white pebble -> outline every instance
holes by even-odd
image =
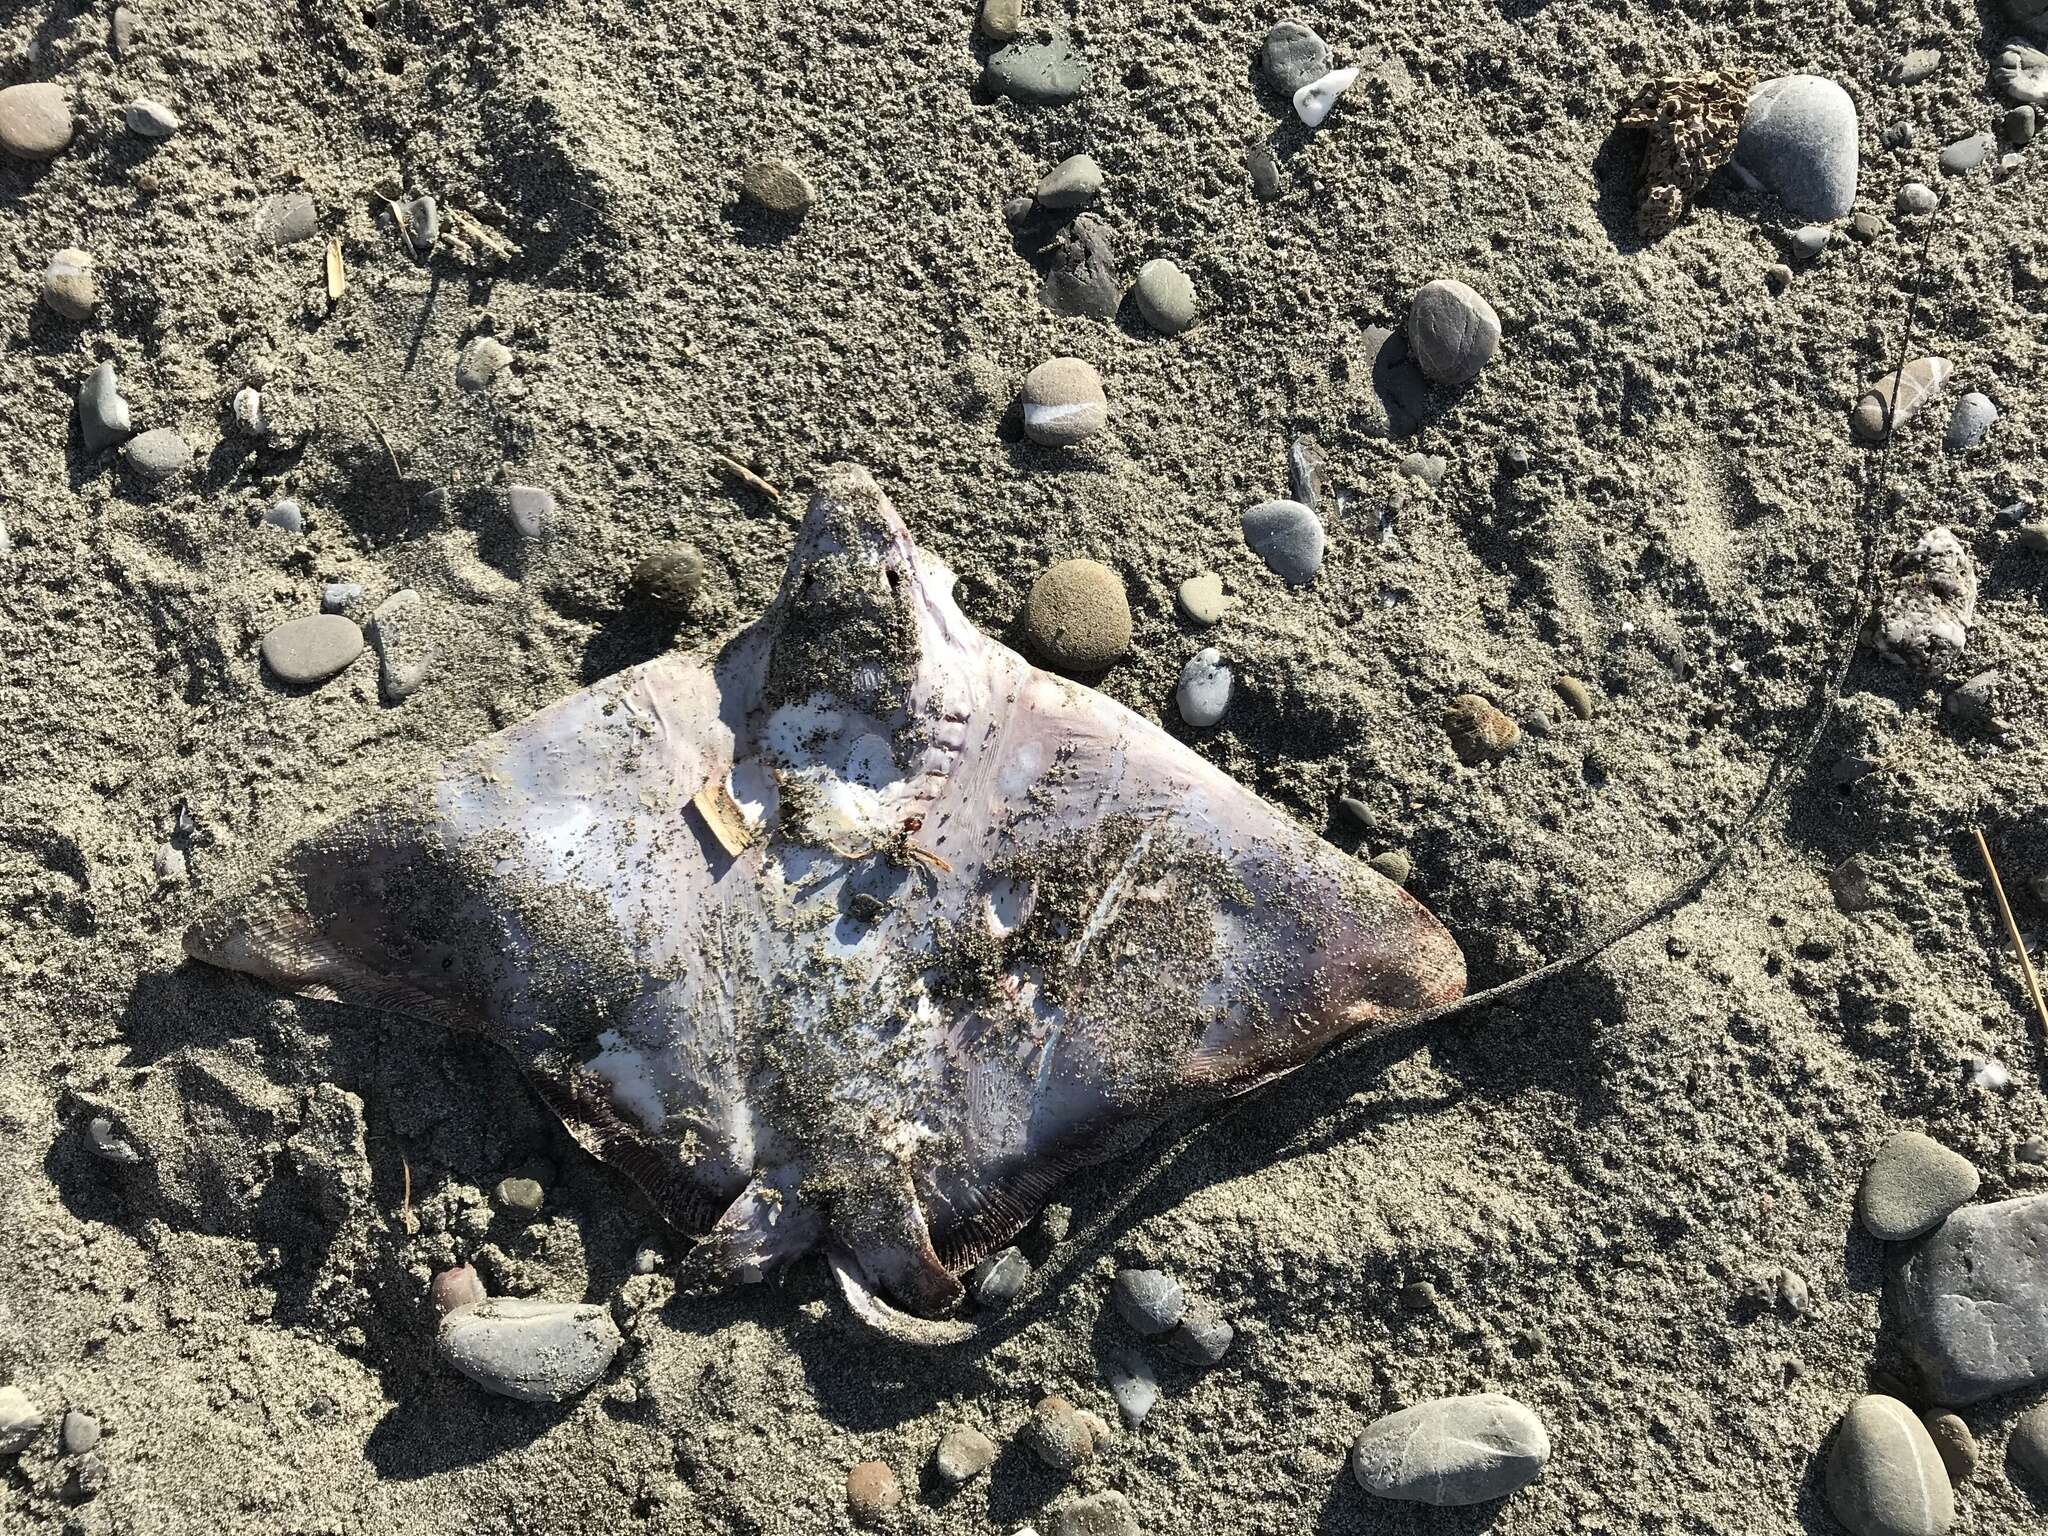
[[[252,387],[244,386],[235,395],[233,401],[233,414],[240,429],[248,435],[258,437],[268,436],[269,426],[260,391]]]
[[[1231,669],[1223,664],[1220,651],[1212,646],[1200,651],[1186,663],[1181,672],[1176,694],[1178,708],[1185,722],[1192,727],[1202,729],[1215,725],[1227,710],[1234,681]]]
[[[1360,72],[1355,66],[1329,72],[1297,90],[1293,98],[1294,110],[1302,123],[1312,129],[1320,126],[1334,108],[1338,100],[1356,81]]]
[[[1985,1092],[2002,1093],[2008,1091],[2012,1084],[2010,1072],[2001,1061],[1994,1057],[1970,1057],[1965,1060],[1971,1086]]]
[[[1921,182],[1915,181],[1903,185],[1896,196],[1895,207],[1900,215],[1915,216],[1930,214],[1939,206],[1940,200],[1938,195],[1932,188]]]

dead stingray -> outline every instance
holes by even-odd
[[[482,1034],[505,1048],[580,1144],[639,1183],[672,1225],[700,1237],[683,1270],[704,1286],[757,1280],[822,1247],[859,1315],[907,1336],[944,1340],[973,1330],[902,1316],[877,1291],[929,1320],[961,1302],[960,1272],[1011,1239],[1069,1172],[1122,1151],[1166,1115],[1249,1089],[1303,1063],[1329,1041],[1457,998],[1465,985],[1461,952],[1429,912],[1388,880],[1309,833],[1151,724],[1098,693],[1039,670],[977,630],[952,601],[953,574],[919,550],[867,471],[840,465],[812,498],[778,596],[764,617],[708,655],[668,655],[614,676],[465,751],[420,789],[347,817],[300,845],[244,895],[212,908],[184,936],[188,954],[308,996],[387,1010]]]

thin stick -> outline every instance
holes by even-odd
[[[2044,1003],[2041,985],[2011,911],[1988,843],[1981,829],[1973,829],[1973,835],[1988,873],[1992,890],[2012,944],[2018,956],[2028,996],[2042,1025],[2044,1040],[2048,1040],[2048,1003]]]
[[[384,431],[378,421],[360,402],[352,397],[352,401],[368,423],[380,442],[385,447],[390,464],[394,480],[402,485],[404,478],[397,455]]]
[[[417,1224],[411,1207],[412,1184],[409,1160],[401,1153],[401,1160],[403,1183],[401,1217],[401,1227],[409,1236],[417,1231]]]
[[[726,455],[714,452],[713,457],[727,472],[755,491],[775,501],[780,502],[780,491],[772,484],[742,464]]]

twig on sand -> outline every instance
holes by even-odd
[[[2025,989],[2043,1029],[2043,1040],[2048,1042],[2048,1003],[2044,1003],[2042,987],[2010,908],[1990,847],[1981,829],[1973,829],[1973,836],[1987,871],[1992,891],[2009,937],[2019,958]]]
[[[402,485],[404,477],[398,458],[387,436],[378,421],[360,401],[351,395],[351,401],[370,426],[387,453],[394,481]]]
[[[758,493],[774,501],[780,502],[781,494],[778,488],[739,462],[722,453],[713,452],[713,457],[722,469]]]
[[[409,1161],[402,1153],[401,1158],[403,1185],[400,1221],[402,1229],[409,1235],[417,1234],[418,1226],[411,1204],[412,1182]]]

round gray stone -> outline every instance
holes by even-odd
[[[555,531],[558,517],[557,505],[553,493],[543,488],[521,485],[511,485],[507,492],[508,511],[514,528],[523,539],[536,540],[549,536]]]
[[[1148,324],[1165,336],[1179,335],[1191,325],[1198,310],[1194,286],[1182,269],[1172,261],[1161,258],[1148,261],[1139,271],[1134,288],[1135,303]]]
[[[1853,1536],[1945,1536],[1954,1520],[1953,1492],[1946,1469],[1929,1432],[1906,1404],[1888,1396],[1873,1394],[1859,1397],[1842,1420],[1829,1454],[1824,1485],[1830,1511]]]
[[[305,616],[276,626],[264,634],[259,647],[264,664],[282,681],[293,686],[308,686],[324,682],[346,668],[364,650],[364,638],[359,626],[340,614],[329,613]]]
[[[997,1457],[997,1448],[987,1435],[972,1426],[955,1425],[943,1434],[933,1453],[932,1468],[938,1479],[950,1487],[959,1487],[987,1471]]]
[[[1500,320],[1490,304],[1468,285],[1453,279],[1440,279],[1424,285],[1413,297],[1407,323],[1407,335],[1411,354],[1426,376],[1438,384],[1453,387],[1470,384],[1497,352],[1501,336]]]
[[[306,191],[294,191],[273,196],[259,210],[256,217],[258,231],[262,238],[276,246],[287,246],[312,238],[320,232],[314,199]]]
[[[1863,1179],[1857,1195],[1857,1215],[1867,1231],[1883,1241],[1904,1241],[1927,1233],[1974,1197],[1980,1184],[1978,1171],[1968,1160],[1921,1133],[1905,1130],[1890,1137],[1879,1149]]]
[[[1181,670],[1176,691],[1177,707],[1184,721],[1194,729],[1205,729],[1215,725],[1228,709],[1234,680],[1232,670],[1223,663],[1220,651],[1214,647],[1208,647],[1194,654]]]
[[[139,478],[148,483],[160,483],[188,469],[195,455],[192,446],[181,434],[170,428],[156,428],[131,439],[125,447],[126,467]]]
[[[1961,175],[1977,169],[1994,153],[1996,145],[1994,135],[1986,130],[1950,143],[1939,152],[1939,163],[1944,174]]]
[[[97,1446],[101,1438],[102,1430],[100,1422],[95,1416],[77,1409],[70,1409],[64,1415],[60,1424],[60,1443],[65,1455],[81,1455]]]
[[[1940,197],[1932,188],[1921,182],[1911,181],[1902,185],[1895,197],[1895,210],[1903,216],[1925,216],[1935,211],[1940,206]]]
[[[1855,105],[1845,90],[1834,81],[1810,75],[1794,75],[1766,81],[1751,94],[1739,132],[1734,159],[1772,191],[1787,208],[1802,218],[1832,220],[1847,217],[1853,209],[1858,177],[1858,123]]]
[[[51,83],[23,83],[0,89],[0,150],[23,160],[40,161],[52,159],[70,145],[75,131],[69,102],[62,88]]]
[[[1186,1309],[1185,1293],[1177,1280],[1157,1269],[1123,1269],[1115,1276],[1112,1294],[1115,1308],[1127,1325],[1140,1334],[1148,1337],[1166,1333],[1179,1323]]]
[[[164,140],[175,134],[181,125],[179,117],[169,106],[154,100],[142,99],[129,104],[123,111],[124,124],[130,133],[149,140]]]
[[[2048,1402],[2036,1406],[2023,1416],[2014,1427],[2008,1442],[2006,1455],[2009,1468],[2016,1470],[2032,1480],[2044,1490],[2048,1490]]]
[[[1530,1409],[1505,1394],[1485,1393],[1429,1401],[1384,1417],[1367,1426],[1353,1447],[1352,1468],[1360,1486],[1379,1497],[1444,1506],[1464,1506],[1502,1498],[1526,1485],[1541,1472],[1550,1455],[1550,1444],[1544,1425]]]
[[[1242,528],[1246,544],[1282,579],[1294,586],[1306,585],[1313,579],[1324,557],[1325,530],[1313,510],[1291,500],[1277,499],[1256,505],[1243,515]]]
[[[603,1376],[623,1341],[606,1308],[599,1306],[501,1297],[454,1310],[442,1319],[435,1344],[442,1360],[489,1392],[528,1402],[562,1402],[588,1389]]]
[[[1313,29],[1300,22],[1285,20],[1274,25],[1267,35],[1261,50],[1261,64],[1264,77],[1273,90],[1291,100],[1297,91],[1325,75],[1330,70],[1331,54],[1328,45]]]
[[[1808,224],[1793,232],[1788,241],[1793,253],[1803,260],[1813,260],[1821,254],[1830,242],[1833,231],[1829,226],[1822,224]]]
[[[1070,211],[1086,207],[1093,203],[1101,191],[1104,179],[1102,169],[1090,154],[1083,153],[1068,157],[1042,178],[1034,192],[1035,200],[1040,207],[1056,211]]]
[[[1945,438],[1946,447],[1951,451],[1964,451],[1980,443],[1998,419],[1999,413],[1995,403],[1981,393],[1972,391],[1963,395],[1954,408]]]
[[[1075,100],[1090,87],[1090,70],[1084,55],[1063,35],[1046,42],[1013,42],[989,57],[982,79],[985,91],[1030,105],[1056,105]]]
[[[970,1277],[970,1288],[977,1304],[992,1310],[1000,1310],[1014,1302],[1029,1279],[1032,1267],[1017,1247],[1007,1247],[985,1257],[975,1265]]]
[[[756,157],[743,168],[741,188],[745,201],[769,212],[784,216],[801,215],[816,202],[815,190],[809,179],[797,168],[785,160],[773,157]]]

